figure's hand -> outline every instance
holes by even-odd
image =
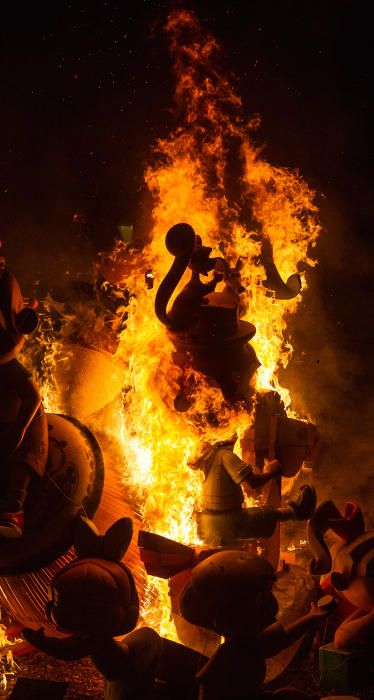
[[[323,607],[317,605],[319,604],[313,603],[312,602],[311,608],[309,612],[310,617],[317,619],[326,617],[331,611],[331,608]]]
[[[265,462],[264,469],[264,473],[270,475],[274,478],[281,476],[282,476],[283,470],[282,464],[277,460],[273,460]]]
[[[217,284],[223,280],[223,274],[215,269],[214,268],[213,275],[213,279],[215,284]]]
[[[8,456],[12,455],[22,442],[25,434],[24,428],[20,426],[17,422],[13,422],[3,432],[2,438],[1,449],[2,454]]]

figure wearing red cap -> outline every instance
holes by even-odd
[[[360,507],[356,503],[346,502],[343,516],[333,501],[326,501],[319,505],[308,525],[308,538],[314,557],[311,563],[311,574],[327,575],[321,582],[322,589],[327,593],[332,595],[338,604],[325,629],[322,642],[329,642],[333,639],[336,646],[343,649],[350,649],[364,646],[368,648],[372,647],[374,640],[374,530],[366,530],[365,523]],[[336,535],[332,545],[328,546],[325,541],[325,535],[329,530]]]
[[[33,475],[43,476],[46,466],[48,447],[48,428],[38,388],[27,369],[17,360],[17,356],[23,346],[25,335],[32,332],[37,326],[38,321],[36,312],[31,308],[25,307],[22,295],[16,278],[7,270],[2,267],[0,271],[0,476],[2,489],[0,511],[0,536],[11,538],[22,537],[24,525],[23,507]]]

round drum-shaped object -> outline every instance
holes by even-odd
[[[66,343],[55,357],[55,380],[57,392],[57,399],[61,410],[80,419],[84,419],[105,407],[120,393],[124,384],[124,369],[122,364],[109,353],[73,343]]]
[[[111,452],[105,455],[105,483],[103,493],[103,461],[101,451],[95,438],[89,430],[73,419],[48,414],[48,422],[51,427],[49,445],[50,453],[47,474],[42,483],[39,498],[35,500],[36,512],[28,513],[30,520],[25,535],[30,536],[29,542],[39,542],[41,552],[46,540],[51,546],[47,557],[47,549],[43,549],[43,560],[36,561],[39,555],[35,551],[33,556],[35,567],[31,566],[24,537],[18,544],[24,546],[23,569],[18,562],[13,561],[14,570],[20,573],[6,574],[3,560],[3,570],[0,574],[0,605],[11,617],[22,625],[37,629],[42,626],[53,635],[59,634],[46,616],[45,607],[52,578],[75,558],[72,542],[72,528],[77,512],[82,510],[93,519],[100,532],[104,533],[120,517],[132,517],[136,531],[139,525],[131,506],[126,499],[117,462]],[[125,564],[132,570],[139,596],[142,597],[144,588],[144,570],[140,560],[137,545],[137,531],[125,555]],[[66,532],[59,531],[62,536],[53,549],[49,531],[56,533],[58,513],[65,520]],[[17,543],[13,539],[11,543],[0,543],[0,561],[3,546],[11,548]],[[34,533],[36,539],[32,540],[32,522],[39,527]],[[33,498],[30,493],[29,508],[33,511]],[[42,517],[43,501],[46,515]],[[74,444],[74,455],[69,449]],[[68,505],[70,509],[70,517],[67,511]],[[72,478],[75,470],[76,478]],[[102,442],[105,448],[105,438]]]
[[[15,539],[0,538],[0,575],[22,574],[37,570],[65,552],[71,544],[72,527],[76,513],[82,512],[91,518],[96,511],[102,495],[104,476],[103,457],[98,443],[91,432],[76,420],[65,416],[51,414],[47,416],[48,426],[48,458],[45,476],[40,480],[33,480],[25,506],[25,529],[23,538]]]

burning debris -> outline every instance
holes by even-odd
[[[0,624],[0,695],[4,694],[7,690],[10,682],[14,680],[17,674],[18,666],[14,659],[11,647],[20,641],[19,639],[9,640],[7,633],[7,629],[4,624]]]

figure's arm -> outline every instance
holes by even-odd
[[[31,377],[19,383],[17,387],[17,392],[22,402],[17,419],[17,423],[20,429],[24,432],[26,431],[38,410],[41,404],[41,396],[37,385]]]
[[[88,655],[89,651],[86,641],[81,637],[77,635],[73,635],[64,638],[60,638],[45,635],[43,627],[38,630],[34,630],[30,628],[23,628],[22,633],[23,637],[35,648],[55,658],[66,660],[78,660]]]
[[[215,289],[218,283],[222,281],[223,277],[223,275],[214,271],[214,276],[212,280],[206,283],[204,283],[204,289],[205,287],[204,295],[205,295],[210,292],[215,291]]]
[[[316,630],[321,619],[325,617],[328,613],[325,609],[313,605],[309,613],[303,616],[291,623],[285,626],[278,622],[266,628],[260,635],[260,642],[265,658],[269,658],[277,654],[290,646],[308,632],[315,629]]]
[[[277,459],[272,461],[268,462],[263,472],[255,471],[251,468],[251,473],[243,480],[242,485],[245,491],[249,495],[253,495],[250,491],[260,488],[264,485],[270,480],[282,476],[282,467],[281,463]]]
[[[129,671],[130,664],[129,651],[127,644],[123,641],[120,643],[111,638],[105,636],[105,639],[97,638],[90,640],[90,656],[95,666],[107,680],[115,680],[125,676]]]
[[[241,485],[249,495],[254,495],[249,491],[259,488],[265,484],[271,479],[282,475],[282,465],[276,460],[269,462],[265,465],[264,472],[259,472],[254,470],[253,466],[245,462],[230,449],[224,448],[219,451],[224,468],[234,482]]]
[[[348,650],[358,646],[362,643],[366,641],[369,636],[374,635],[374,608],[369,612],[362,610],[356,610],[342,623],[336,631],[334,638],[335,646],[340,649],[346,649]]]

